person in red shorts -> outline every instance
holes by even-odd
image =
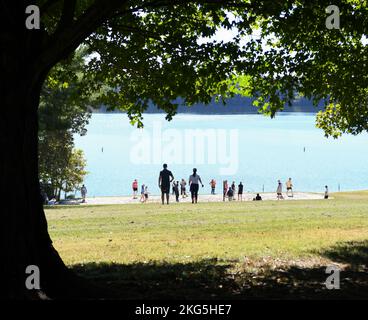
[[[137,199],[138,185],[138,181],[135,179],[132,184],[133,194],[133,199]]]

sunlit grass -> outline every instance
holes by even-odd
[[[246,258],[258,260],[265,257],[290,260],[299,259],[326,259],[318,254],[339,242],[365,240],[368,236],[368,192],[336,193],[333,200],[281,201],[248,202],[183,204],[166,206],[155,204],[114,205],[65,207],[46,209],[50,232],[56,248],[66,263],[70,265],[93,262],[121,263],[154,262],[185,263],[215,258],[227,261],[242,261]]]

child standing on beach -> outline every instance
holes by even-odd
[[[211,195],[215,195],[216,181],[215,179],[211,179],[210,183],[209,183],[211,187]]]
[[[148,194],[149,194],[148,190],[148,186],[145,186],[144,193],[144,203],[146,203],[148,199]]]
[[[229,188],[227,194],[229,202],[230,201],[234,200],[234,192],[233,188]]]
[[[224,202],[227,195],[228,189],[228,184],[227,180],[224,180],[223,183],[223,200]]]
[[[276,193],[277,191],[277,200],[284,199],[282,193],[282,184],[280,180],[278,180],[278,185]]]
[[[138,186],[138,181],[135,179],[132,184],[133,195],[133,199],[136,199],[137,198]]]
[[[145,202],[145,186],[146,185],[142,184],[141,189],[141,196],[140,200],[141,202]]]
[[[181,179],[180,188],[181,186],[181,194],[182,198],[183,198],[187,197],[186,190],[186,184],[187,184],[185,180],[186,179]]]

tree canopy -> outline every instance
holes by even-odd
[[[95,101],[93,97],[87,96],[83,88],[83,82],[84,60],[86,57],[86,51],[82,47],[69,59],[57,65],[49,74],[42,88],[38,111],[39,127],[38,134],[39,176],[42,187],[47,192],[49,197],[56,197],[59,201],[61,191],[69,192],[74,191],[80,187],[86,173],[85,168],[85,161],[80,150],[74,150],[74,134],[84,135],[90,117],[89,106],[93,106]]]
[[[325,110],[319,113],[317,117],[317,125],[325,131],[326,135],[336,137],[343,133],[357,134],[368,129],[368,117],[367,92],[368,79],[367,70],[368,50],[367,43],[368,9],[367,2],[350,0],[338,2],[340,29],[327,30],[326,21],[328,15],[323,9],[330,5],[329,1],[296,1],[286,10],[276,16],[268,17],[260,21],[261,34],[259,39],[250,42],[252,60],[254,64],[251,80],[252,93],[259,97],[259,103],[263,111],[272,115],[286,103],[290,103],[296,92],[314,100],[316,105],[321,100],[325,102]],[[259,44],[263,41],[267,45],[266,49]]]
[[[88,96],[84,88],[84,79],[83,77],[85,64],[86,52],[85,48],[80,48],[68,59],[59,64],[52,69],[42,87],[38,111],[39,125],[39,131],[42,135],[52,131],[70,131],[70,133],[84,135],[86,132],[86,126],[90,117],[90,111],[88,107],[95,105],[97,95]]]
[[[357,134],[367,129],[368,112],[367,101],[367,47],[366,42],[368,9],[365,1],[347,0],[339,1],[341,28],[330,30],[326,28],[326,7],[330,5],[329,1],[305,0],[273,1],[215,1],[76,1],[70,1],[39,1],[47,46],[45,52],[56,60],[68,55],[82,43],[87,45],[88,51],[92,58],[85,64],[86,83],[90,93],[103,91],[102,102],[114,108],[125,110],[133,121],[139,124],[143,113],[150,100],[168,113],[168,120],[175,114],[175,99],[179,97],[188,105],[198,102],[209,102],[213,96],[225,98],[236,93],[247,93],[257,97],[255,104],[263,112],[272,116],[299,93],[313,99],[317,103],[322,100],[326,102],[326,110],[318,115],[318,124],[329,135],[337,136],[342,132]],[[234,37],[225,41],[215,38],[219,28],[233,31]]]

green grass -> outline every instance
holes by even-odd
[[[244,273],[237,281],[238,286],[240,279],[244,288],[244,274],[248,272],[259,272],[266,265],[276,265],[276,269],[283,265],[291,266],[300,265],[309,268],[317,264],[321,266],[334,262],[351,265],[350,258],[345,259],[347,255],[341,256],[341,252],[352,252],[345,247],[352,244],[358,247],[358,259],[368,237],[368,192],[355,192],[334,194],[334,200],[239,202],[184,204],[175,204],[164,206],[158,204],[60,207],[46,209],[50,232],[56,248],[65,262],[83,273],[82,269],[87,270],[86,274],[92,277],[106,275],[106,268],[112,267],[111,273],[122,273],[118,266],[124,268],[136,266],[127,273],[131,275],[138,270],[146,276],[149,269],[160,273],[157,277],[162,280],[161,273],[176,269],[175,277],[183,274],[185,268],[202,270],[217,266],[226,266],[226,275]],[[114,276],[110,280],[119,279],[125,283],[131,279]],[[234,280],[228,293],[234,294]],[[167,286],[162,295],[169,293]],[[144,265],[148,266],[145,271],[140,269]],[[217,291],[211,287],[212,294]],[[137,297],[144,295],[136,292]]]
[[[335,196],[336,200],[275,202],[275,201],[233,203],[200,203],[196,205],[186,204],[163,206],[157,204],[66,207],[46,211],[51,235],[58,250],[65,261],[69,264],[92,262],[108,262],[125,263],[149,261],[186,262],[209,258],[237,260],[245,257],[258,258],[266,256],[285,259],[317,256],[316,251],[326,249],[337,242],[351,240],[366,240],[368,233],[368,193],[362,192],[358,194],[340,194]]]

